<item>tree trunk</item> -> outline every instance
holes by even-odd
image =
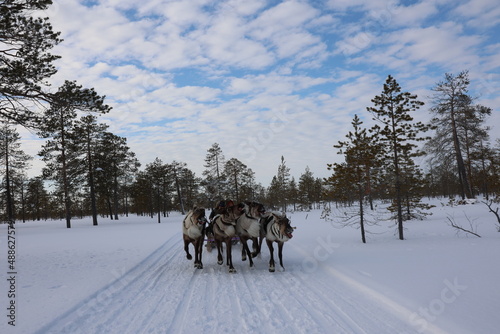
[[[397,207],[397,212],[398,232],[400,240],[404,240],[403,222],[402,211],[402,203],[401,186],[399,166],[399,159],[398,152],[397,139],[395,134],[396,132],[395,128],[394,119],[392,124],[393,130],[392,129],[393,137],[393,146],[394,156],[393,158],[395,177],[396,203]]]
[[[6,187],[6,198],[7,204],[6,202],[7,210],[7,219],[9,222],[13,222],[14,220],[13,201],[11,192],[10,181],[10,175],[9,154],[9,148],[8,139],[6,135],[5,140],[5,159],[6,173],[5,177],[6,183],[5,189]]]
[[[65,211],[66,227],[71,229],[71,202],[69,192],[69,183],[67,175],[67,171],[65,145],[66,144],[65,139],[65,132],[62,128],[61,135],[61,151],[62,169],[63,187],[64,195]],[[63,124],[63,115],[61,111],[61,124]]]
[[[97,214],[96,197],[95,192],[93,163],[91,153],[90,144],[91,143],[87,142],[87,151],[89,170],[89,184],[90,190],[91,204],[92,218],[93,222],[93,226],[97,226],[98,225]]]
[[[467,175],[466,170],[461,151],[457,130],[455,119],[454,109],[452,105],[451,112],[451,119],[453,139],[454,146],[457,163],[459,178],[461,189],[461,193],[462,199],[468,198],[472,198],[472,194],[469,183],[467,179]]]
[[[359,210],[360,216],[360,226],[362,241],[364,243],[366,243],[365,231],[364,222],[364,218],[363,199],[363,194],[364,192],[361,183],[359,183],[358,188],[359,201],[360,211]]]

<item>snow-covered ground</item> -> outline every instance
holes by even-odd
[[[181,214],[173,213],[160,224],[154,219],[133,216],[115,221],[100,218],[99,226],[93,227],[89,219],[73,220],[71,230],[61,221],[19,223],[15,225],[15,287],[11,286],[8,262],[7,225],[1,225],[1,277],[0,288],[2,316],[0,333],[237,333],[471,333],[492,334],[500,332],[500,268],[499,264],[500,236],[495,225],[495,218],[482,203],[449,207],[435,202],[434,214],[424,221],[407,221],[404,242],[397,239],[394,226],[387,222],[369,228],[368,243],[362,245],[359,230],[352,227],[337,228],[335,223],[320,219],[321,211],[291,213],[292,225],[297,227],[293,238],[283,246],[285,271],[268,272],[269,251],[266,246],[252,269],[240,257],[240,245],[234,247],[233,260],[237,273],[229,274],[226,266],[216,265],[216,251],[203,253],[204,270],[197,270],[185,257],[181,239]],[[448,223],[448,217],[468,228],[470,221],[482,238],[457,233]],[[10,302],[15,301],[15,327],[9,325]],[[14,287],[15,297],[8,296]]]

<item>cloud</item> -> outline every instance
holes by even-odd
[[[256,172],[257,180],[267,186],[275,174],[282,154],[297,179],[307,165],[317,177],[329,176],[325,164],[341,160],[333,147],[349,131],[354,114],[358,114],[368,128],[373,122],[366,109],[373,97],[380,93],[387,75],[391,74],[408,90],[424,98],[430,88],[448,72],[456,73],[465,69],[471,69],[471,90],[480,92],[494,110],[499,108],[499,44],[496,29],[500,15],[494,0],[469,0],[456,3],[449,0],[410,1],[364,0],[306,1],[184,0],[180,1],[148,0],[139,2],[130,0],[104,0],[89,2],[59,0],[46,12],[55,28],[65,40],[53,52],[62,56],[56,63],[59,71],[51,80],[54,90],[66,79],[94,88],[114,109],[101,118],[113,133],[127,138],[130,146],[144,165],[159,157],[165,162],[182,161],[200,177],[206,152],[215,141],[219,143],[226,157],[240,159]],[[423,110],[418,116],[423,120],[428,116]],[[30,146],[36,142],[29,138]]]
[[[461,16],[467,20],[467,24],[473,27],[484,28],[488,28],[497,26],[500,22],[500,8],[497,1],[493,0],[470,0],[458,6],[453,12]]]

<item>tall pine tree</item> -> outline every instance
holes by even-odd
[[[389,169],[393,175],[395,193],[394,199],[397,210],[397,220],[399,239],[404,240],[403,218],[402,205],[403,200],[402,187],[401,165],[404,161],[405,157],[410,159],[422,154],[414,149],[418,148],[415,142],[427,139],[419,136],[421,132],[427,131],[430,127],[420,122],[414,122],[414,118],[410,114],[425,104],[417,99],[417,95],[413,95],[408,92],[402,92],[400,86],[390,74],[386,80],[381,94],[372,99],[373,107],[367,107],[367,110],[374,116],[374,120],[379,123],[373,129],[378,134],[386,152],[386,159],[390,164]]]
[[[56,69],[52,62],[61,57],[50,54],[49,50],[62,41],[59,37],[60,33],[54,32],[47,18],[36,17],[37,11],[42,11],[52,4],[52,0],[11,0],[0,2],[0,119],[7,120],[27,126],[38,126],[39,115],[33,112],[33,102],[48,99],[47,94],[43,93],[43,88],[46,84],[46,79],[56,73]]]

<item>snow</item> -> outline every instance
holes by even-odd
[[[265,245],[253,268],[248,268],[248,261],[241,262],[241,245],[233,246],[233,260],[237,273],[229,274],[226,265],[217,266],[216,251],[203,253],[204,270],[193,269],[193,262],[186,259],[182,244],[181,225],[183,216],[175,212],[158,224],[156,218],[129,216],[114,222],[100,217],[99,226],[92,226],[90,219],[72,220],[72,229],[67,229],[63,221],[26,222],[15,224],[16,250],[15,327],[9,325],[7,293],[9,289],[7,261],[7,225],[1,225],[1,272],[0,293],[3,312],[0,333],[235,333],[455,333],[498,333],[500,326],[498,311],[500,304],[500,267],[498,263],[500,236],[495,224],[495,218],[480,201],[458,206],[447,206],[435,201],[436,206],[427,220],[405,222],[405,241],[397,239],[393,222],[385,222],[368,228],[368,243],[362,244],[359,230],[353,227],[340,228],[333,222],[320,219],[321,210],[289,213],[293,226],[297,227],[293,238],[285,243],[283,254],[285,271],[268,272],[269,251]],[[449,217],[466,228],[470,221],[481,238],[461,233],[449,226]]]

